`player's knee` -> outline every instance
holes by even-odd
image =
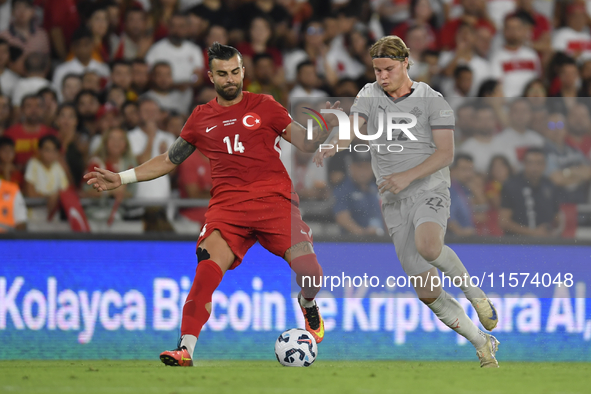
[[[437,259],[441,253],[443,245],[441,243],[438,239],[429,238],[428,236],[424,238],[416,239],[416,247],[418,252],[425,260],[429,261],[433,261]]]

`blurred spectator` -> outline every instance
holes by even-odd
[[[73,184],[77,187],[80,185],[86,164],[88,149],[88,141],[85,135],[78,131],[78,118],[75,107],[73,103],[64,103],[58,108],[55,123],[57,130],[57,136],[61,144],[61,152],[65,165],[72,177]]]
[[[47,87],[40,90],[38,94],[43,100],[44,108],[43,123],[48,126],[52,127],[56,116],[58,105],[57,93],[49,87]]]
[[[8,42],[0,37],[0,93],[6,96],[12,96],[15,86],[19,80],[19,76],[14,72],[8,68],[10,61],[10,46]]]
[[[161,121],[161,112],[159,106],[154,100],[147,98],[142,98],[139,104],[140,123],[138,127],[128,132],[128,138],[132,153],[137,159],[139,165],[151,159],[166,152],[175,141],[175,137],[171,134],[165,131],[159,130],[158,125]],[[151,181],[138,184],[137,197],[147,199],[162,199],[169,198],[171,193],[170,178],[168,174]]]
[[[161,108],[167,111],[177,111],[185,115],[189,114],[190,108],[193,100],[192,89],[187,89],[182,92],[173,88],[172,68],[168,62],[161,61],[156,63],[152,66],[151,79],[151,90],[145,93],[145,96],[150,98],[157,102]]]
[[[527,15],[531,25],[529,35],[532,49],[536,50],[542,57],[549,57],[547,56],[551,51],[551,34],[552,26],[548,18],[541,13],[537,11],[534,4],[534,0],[516,0],[517,7],[516,9],[516,13],[523,13]]]
[[[204,199],[209,199],[212,186],[211,172],[209,160],[198,150],[178,166],[178,175],[177,182],[181,198]],[[197,222],[202,226],[205,222],[205,213],[208,207],[204,206],[202,207],[197,207],[181,209],[180,214],[184,217],[192,221]]]
[[[96,119],[97,114],[100,108],[100,102],[97,94],[90,90],[82,90],[76,97],[75,103],[78,114],[80,118],[80,128],[84,133],[88,134],[89,138],[92,139],[98,131]]]
[[[454,71],[453,78],[454,82],[451,90],[445,92],[446,98],[450,106],[454,109],[458,107],[464,103],[470,92],[473,80],[473,74],[471,69],[467,66],[463,65],[458,65]]]
[[[149,87],[149,67],[145,61],[140,59],[136,59],[132,61],[132,88],[135,93],[139,96],[147,91]]]
[[[290,103],[299,98],[313,98],[328,97],[328,95],[325,91],[317,89],[320,85],[320,81],[316,73],[315,66],[310,60],[306,60],[297,65],[297,85],[293,88],[289,94],[289,101]]]
[[[204,45],[202,48],[203,52],[204,64],[204,76],[206,84],[211,84],[207,76],[207,71],[209,71],[209,61],[207,52],[208,48],[212,46],[216,41],[223,45],[228,45],[228,33],[225,27],[218,25],[211,25],[208,30],[205,38]]]
[[[350,78],[355,80],[364,76],[366,69],[366,65],[364,61],[369,55],[368,49],[372,43],[368,41],[367,33],[361,25],[355,33],[339,35],[334,39],[330,49],[326,55],[326,68],[332,68],[339,78]],[[330,83],[336,83],[337,81],[326,80]],[[362,49],[359,47],[363,47],[363,54],[359,53]]]
[[[146,62],[151,66],[159,62],[169,62],[172,68],[172,75],[174,83],[183,90],[196,84],[202,84],[202,78],[201,77],[204,66],[204,62],[201,48],[186,39],[187,35],[188,23],[186,16],[179,14],[174,14],[170,20],[169,32],[167,37],[157,42],[151,47],[146,56]]]
[[[272,74],[268,77],[272,78],[275,84],[282,84],[284,80],[283,61],[281,53],[277,48],[271,45],[273,36],[272,23],[273,21],[263,16],[258,16],[251,20],[248,37],[250,39],[239,44],[237,48],[242,55],[247,78],[254,78],[253,72],[254,68],[254,59],[256,55],[268,54],[276,67],[276,73]]]
[[[399,37],[406,42],[406,35],[410,27],[416,26],[420,26],[424,28],[426,32],[426,46],[430,49],[437,49],[436,18],[429,0],[411,0],[409,5],[410,15],[410,19],[406,20],[395,27],[390,33]]]
[[[552,103],[561,105],[563,110],[568,110],[576,103],[578,95],[578,86],[580,85],[579,72],[575,60],[568,58],[562,63],[559,69],[559,76],[558,74],[560,90],[554,97],[558,97],[562,99],[554,99]]]
[[[484,194],[484,185],[481,177],[474,172],[473,159],[471,155],[459,153],[456,157],[450,169],[451,182],[450,193],[451,200],[450,211],[450,216],[448,220],[448,228],[452,234],[462,237],[476,235],[476,221],[484,221],[484,217],[483,213],[488,209],[486,198]]]
[[[477,29],[484,27],[494,35],[495,29],[493,22],[488,19],[484,1],[476,0],[461,0],[461,2],[463,13],[459,18],[451,20],[444,25],[440,31],[439,38],[439,45],[442,50],[450,50],[455,48],[456,42],[455,44],[456,31],[462,23],[466,23]]]
[[[132,84],[133,80],[132,73],[132,67],[131,63],[125,60],[116,60],[111,63],[111,80],[112,86],[116,86],[122,88],[125,94],[125,99],[133,101],[137,99],[137,95],[132,89]]]
[[[491,50],[493,39],[495,36],[495,30],[488,26],[484,25],[479,25],[475,27],[476,36],[475,49],[477,54],[484,59],[490,61],[491,59]]]
[[[586,59],[591,57],[591,35],[588,31],[587,26],[589,18],[586,12],[585,5],[580,2],[573,1],[567,6],[566,21],[566,26],[560,28],[554,31],[552,35],[552,48],[556,51],[563,52],[577,59]]]
[[[413,64],[411,68],[408,71],[410,78],[416,81],[423,81],[428,71],[428,64],[423,62],[423,55],[426,50],[428,50],[428,31],[423,25],[411,26],[407,31],[407,38],[405,42],[409,48],[414,48],[410,53],[410,59]],[[350,34],[364,37],[359,43],[359,49],[354,53],[354,57],[365,58],[365,54],[367,52],[367,48],[371,46],[371,42],[355,30],[354,32]],[[370,57],[363,62],[366,63],[366,69],[374,73],[371,57]],[[373,75],[370,76],[366,70],[366,78],[370,81],[373,81]],[[364,51],[364,56],[359,56]]]
[[[503,235],[503,231],[500,226],[499,221],[499,212],[501,205],[502,188],[506,181],[513,176],[513,171],[506,157],[502,155],[496,155],[491,159],[488,171],[487,181],[485,185],[485,194],[489,205],[489,209],[487,213],[487,218],[483,226],[477,228],[479,234],[484,235],[499,236]]]
[[[82,89],[91,91],[99,95],[101,94],[103,88],[102,83],[101,77],[96,71],[92,70],[86,70],[82,76]]]
[[[475,105],[471,102],[467,102],[458,107],[455,111],[455,120],[456,122],[454,132],[454,137],[456,146],[461,146],[462,143],[475,134],[476,116],[476,109]]]
[[[130,130],[136,128],[139,124],[139,111],[138,107],[137,102],[126,101],[123,105],[121,110],[123,117],[123,125],[126,130]]]
[[[135,167],[137,163],[131,151],[130,145],[125,131],[119,128],[113,128],[104,133],[97,149],[93,156],[89,161],[87,172],[94,171],[95,167],[106,169],[113,172],[121,172]],[[108,196],[112,196],[116,199],[121,200],[126,197],[133,197],[138,184],[121,185],[123,186],[106,193],[98,193],[89,185],[85,183],[83,186],[85,196],[97,198]]]
[[[172,20],[177,12],[179,11],[179,0],[155,0],[150,2],[150,9],[149,9],[151,21],[151,27],[153,32],[154,42],[163,39],[172,34],[171,27]]]
[[[272,56],[266,53],[258,54],[253,58],[253,64],[254,70],[251,81],[244,89],[253,93],[260,93],[272,95],[276,101],[286,106],[285,93],[281,87],[281,85],[274,84],[273,76],[275,73],[275,65],[273,61]]]
[[[7,137],[0,136],[0,180],[12,182],[18,185],[22,185],[23,179],[22,171],[21,173],[14,164],[15,154],[15,143],[11,138]]]
[[[509,126],[496,137],[496,143],[502,147],[504,153],[507,157],[513,168],[518,170],[522,168],[521,162],[524,154],[527,149],[533,147],[537,147],[541,148],[545,142],[542,136],[529,128],[532,117],[532,112],[529,100],[522,98],[514,100],[510,105],[509,114]]]
[[[50,213],[56,208],[59,202],[59,192],[68,188],[69,183],[66,173],[60,164],[59,160],[61,145],[56,136],[52,135],[46,135],[40,139],[38,145],[39,153],[38,157],[33,157],[28,161],[24,177],[25,179],[25,195],[28,197],[47,197],[47,208]]]
[[[61,102],[68,103],[73,103],[75,100],[78,94],[82,89],[82,79],[80,75],[76,74],[69,74],[64,77],[62,82],[61,97]]]
[[[580,151],[566,144],[567,130],[566,121],[564,115],[559,112],[554,112],[548,114],[548,127],[547,138],[544,145],[544,152],[546,156],[546,168],[545,173],[556,186],[560,187],[559,194],[561,203],[587,203],[589,195],[589,189],[591,178],[591,167],[588,161]]]
[[[173,111],[168,114],[166,125],[166,131],[173,135],[176,139],[180,136],[182,129],[188,117],[179,113]]]
[[[400,24],[411,17],[411,13],[410,0],[388,1],[390,0],[377,0],[372,2],[372,6],[374,9],[383,20],[384,28],[385,31],[390,31],[392,27]]]
[[[281,5],[274,0],[256,0],[244,4],[235,10],[232,26],[240,29],[244,31],[248,30],[251,21],[252,21],[259,16],[274,22],[276,36],[280,41],[287,33],[287,31],[290,20],[290,16],[287,10]],[[234,36],[236,36],[237,31],[233,31]]]
[[[123,122],[118,109],[117,106],[110,102],[105,102],[99,109],[96,114],[97,133],[95,134],[90,142],[90,152],[94,153],[102,140],[102,135],[113,128],[120,128]]]
[[[80,20],[76,4],[76,0],[46,0],[44,10],[44,19],[43,24],[44,28],[49,34],[51,41],[51,48],[60,60],[65,60],[68,53],[68,49],[73,41],[73,37],[80,24]]]
[[[476,107],[474,114],[473,136],[467,139],[457,150],[461,153],[471,155],[473,169],[480,174],[486,174],[492,157],[503,152],[504,148],[495,137],[496,123],[496,117],[493,108],[485,104]]]
[[[469,67],[472,72],[472,82],[469,96],[476,96],[481,85],[491,74],[490,66],[489,62],[478,55],[475,50],[476,37],[474,28],[468,24],[462,24],[457,28],[456,39],[456,45],[455,50],[445,51],[440,54],[439,61],[439,65],[443,74],[448,77],[452,76],[458,65],[465,65]]]
[[[44,111],[42,98],[38,95],[27,95],[22,100],[21,113],[22,123],[17,123],[13,125],[5,131],[4,135],[11,138],[15,143],[16,154],[15,163],[18,168],[22,169],[30,158],[36,153],[39,140],[46,135],[56,135],[56,131],[43,124],[43,111]]]
[[[520,14],[508,15],[505,21],[503,33],[505,41],[505,45],[494,52],[491,57],[491,70],[493,76],[503,82],[504,92],[504,97],[517,97],[522,94],[524,88],[529,81],[540,76],[542,71],[538,54],[531,48],[525,45],[528,32],[527,27]]]
[[[118,111],[127,100],[125,90],[119,86],[113,85],[106,91],[105,98],[107,102],[113,104]]]
[[[591,155],[591,119],[588,105],[581,103],[577,103],[568,111],[567,126],[568,133],[565,140],[566,144],[577,149],[589,158]]]
[[[120,41],[113,54],[113,59],[123,59],[129,61],[139,58],[143,58],[153,43],[153,37],[148,34],[148,26],[147,28],[148,18],[146,13],[141,7],[133,6],[125,11],[124,30],[120,37]]]
[[[1,137],[9,126],[11,118],[11,106],[10,101],[8,97],[4,95],[0,95],[0,135]]]
[[[541,148],[529,148],[524,156],[524,171],[509,179],[503,186],[501,201],[501,207],[499,219],[501,227],[505,233],[532,236],[549,236],[554,234],[553,228],[558,224],[559,201],[556,188],[553,184],[544,174],[546,167],[545,155]]]
[[[547,91],[543,82],[541,79],[533,79],[524,87],[523,97],[529,98],[529,102],[532,108],[544,108],[547,100]]]
[[[330,191],[327,184],[327,167],[318,167],[312,160],[313,154],[303,152],[298,149],[291,149],[292,159],[290,175],[294,185],[295,190],[301,200],[325,200],[328,198]]]
[[[333,210],[335,214],[336,221],[342,229],[348,233],[358,235],[366,234],[369,235],[383,235],[384,231],[379,199],[378,198],[378,192],[371,166],[371,157],[369,153],[355,153],[350,156],[352,160],[349,169],[349,174],[342,183],[335,188],[333,193],[336,201]]]
[[[206,31],[211,32],[213,26],[224,29],[226,35],[227,37],[227,32],[225,29],[231,27],[231,13],[221,0],[204,0],[202,3],[197,5],[189,10],[189,18],[192,32],[191,33],[191,39],[200,38]],[[228,44],[218,41],[224,45]],[[206,59],[206,64],[208,63]]]
[[[114,34],[110,34],[109,27],[109,19],[106,4],[99,2],[94,2],[88,11],[87,27],[92,35],[92,44],[93,48],[92,55],[92,59],[98,62],[107,63],[111,60],[111,52],[117,47],[119,39]],[[69,54],[68,59],[69,60],[73,59],[73,54]]]
[[[42,89],[50,85],[49,81],[46,79],[50,66],[50,60],[48,56],[44,54],[35,52],[27,55],[24,62],[25,76],[18,81],[14,87],[12,98],[12,103],[13,107],[17,108],[21,106],[21,102],[24,97],[31,94],[37,94]]]
[[[72,50],[74,58],[57,66],[54,72],[53,79],[53,86],[56,91],[61,91],[62,81],[67,74],[73,73],[82,75],[87,71],[94,71],[98,75],[105,78],[109,76],[110,72],[109,68],[106,64],[99,62],[92,58],[93,46],[93,37],[91,32],[85,27],[81,27],[74,34],[72,38]]]
[[[12,0],[12,16],[11,23],[8,29],[0,33],[0,37],[8,41],[11,45],[22,49],[22,55],[21,59],[24,60],[28,54],[35,52],[49,55],[49,39],[46,31],[37,24],[35,20],[35,10],[32,0]],[[20,70],[22,68],[17,66]]]
[[[22,231],[26,230],[27,220],[27,211],[24,199],[18,185],[0,178],[0,193],[3,197],[2,201],[0,201],[0,233],[15,231]]]

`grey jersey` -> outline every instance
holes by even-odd
[[[413,82],[411,93],[398,99],[394,99],[385,93],[378,83],[374,82],[365,85],[359,93],[351,110],[351,114],[357,113],[367,121],[367,134],[372,135],[378,133],[380,111],[382,113],[383,133],[375,140],[362,142],[370,146],[372,158],[372,167],[378,184],[382,182],[384,176],[405,171],[418,166],[437,150],[433,140],[432,129],[454,129],[455,119],[453,111],[442,95],[434,90],[426,84],[421,82]],[[443,184],[450,186],[449,168],[446,167],[422,179],[414,181],[404,190],[396,195],[388,191],[382,195],[384,202],[393,202],[407,197],[414,194],[435,188]],[[411,140],[404,132],[394,128],[390,141],[386,132],[387,112],[407,113],[413,114],[417,120],[416,125],[408,129],[417,140]],[[394,118],[393,123],[410,123],[412,119]],[[397,152],[401,145],[403,151]]]

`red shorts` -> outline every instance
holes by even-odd
[[[209,208],[205,216],[205,223],[198,239],[197,246],[215,230],[219,231],[222,237],[227,243],[235,256],[235,260],[230,269],[234,269],[241,263],[244,256],[249,249],[258,240],[263,247],[272,253],[283,258],[286,251],[292,246],[305,241],[312,243],[312,231],[302,219],[300,211],[291,201],[281,196],[271,196],[263,198],[241,202],[234,205],[214,205]]]

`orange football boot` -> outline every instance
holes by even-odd
[[[324,337],[324,322],[320,314],[319,309],[315,301],[312,307],[305,308],[300,305],[305,321],[305,328],[308,332],[312,334],[317,344],[321,343]],[[301,292],[298,296],[298,303],[301,297]]]
[[[186,367],[189,366],[193,366],[193,361],[186,347],[182,346],[174,350],[169,351],[165,351],[160,354],[160,359],[165,365],[170,366],[182,366]]]

